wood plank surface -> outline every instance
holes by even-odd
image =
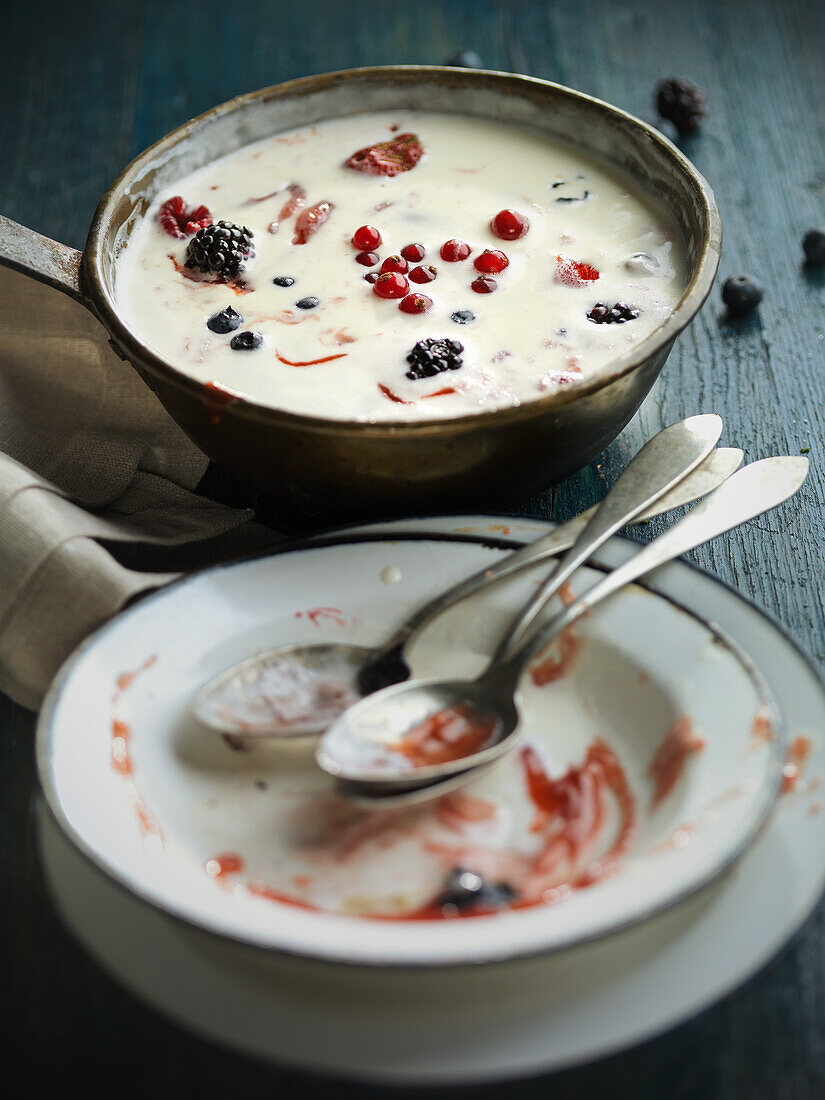
[[[578,4],[515,0],[422,0],[402,4],[331,0],[162,3],[158,0],[68,5],[36,1],[2,8],[0,212],[80,248],[99,196],[131,156],[190,116],[235,94],[309,73],[375,63],[438,63],[457,48],[475,48],[488,66],[553,79],[609,100],[654,122],[653,86],[663,75],[687,75],[707,90],[710,116],[701,133],[681,144],[716,190],[726,231],[720,278],[747,271],[763,281],[766,296],[757,316],[737,323],[726,321],[717,290],[679,341],[656,388],[628,429],[597,461],[555,489],[523,502],[514,486],[511,512],[564,519],[598,498],[642,440],[689,412],[718,411],[727,422],[722,442],[743,447],[749,460],[781,452],[809,452],[813,471],[803,491],[791,504],[696,553],[694,560],[768,609],[821,664],[825,658],[823,437],[825,433],[825,272],[804,269],[799,241],[808,227],[825,224],[825,5],[803,0],[584,1]],[[51,1096],[77,1084],[93,1097],[237,1096],[256,1086],[286,1096],[370,1097],[378,1090],[323,1082],[258,1066],[192,1038],[133,1001],[95,967],[62,929],[41,889],[31,841],[30,803],[35,789],[31,716],[2,699],[0,706],[0,867],[7,890],[0,914],[7,1007],[4,1036],[34,1095]],[[825,1096],[825,909],[820,908],[804,930],[763,973],[726,1001],[659,1040],[588,1067],[505,1088],[473,1089],[470,1095],[571,1098],[798,1100]]]

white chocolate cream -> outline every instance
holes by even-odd
[[[369,421],[445,418],[520,404],[592,377],[655,330],[674,309],[687,283],[684,247],[675,224],[655,202],[609,166],[534,130],[444,113],[399,111],[355,115],[280,134],[243,148],[183,178],[155,201],[118,259],[116,293],[125,320],[147,345],[185,374],[268,406],[327,418]],[[252,229],[254,250],[235,286],[185,267],[188,239],[177,239],[164,232],[157,217],[160,204],[178,194],[191,206],[206,205],[215,221],[224,220]],[[434,265],[437,277],[426,283],[410,282],[408,291],[432,300],[425,312],[410,314],[399,308],[400,299],[381,299],[364,277],[410,243],[424,245],[425,257],[409,266]],[[356,150],[409,133],[416,134],[424,151],[416,165],[393,176],[373,175],[344,165]],[[447,337],[463,344],[460,367],[422,378],[408,378],[408,355],[418,340]],[[500,249],[510,262],[489,293],[474,292],[475,262],[485,249]],[[357,263],[353,235],[364,224],[380,231],[379,264],[369,268]],[[490,224],[501,209],[515,210],[529,221],[527,232],[516,240],[501,240]],[[303,243],[295,243],[297,219],[321,202],[333,204],[327,220]],[[628,306],[639,315],[621,323],[596,323],[587,315],[599,304]],[[244,319],[235,333],[216,334],[207,327],[209,317],[231,305]],[[441,245],[457,238],[473,249],[463,262],[444,262]],[[232,350],[232,337],[245,330],[260,334],[263,343],[251,350]],[[304,205],[278,220],[291,197],[304,195]],[[473,318],[462,325],[452,316],[468,310]],[[315,308],[300,309],[297,301],[318,298]],[[288,288],[272,282],[284,275],[295,280]]]

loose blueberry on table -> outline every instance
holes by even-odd
[[[724,283],[722,289],[722,298],[731,316],[744,316],[752,312],[763,299],[763,290],[761,284],[749,275],[739,275],[727,279]]]

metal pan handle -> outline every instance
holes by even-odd
[[[41,235],[0,214],[0,265],[12,268],[65,293],[87,308],[92,309],[91,302],[83,287],[81,275],[82,252]]]

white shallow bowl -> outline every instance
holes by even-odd
[[[68,841],[49,812],[38,814],[40,855],[52,895],[69,927],[102,966],[149,1004],[199,1034],[271,1061],[393,1085],[469,1083],[545,1072],[591,1060],[657,1035],[732,991],[769,960],[811,912],[825,885],[825,816],[819,783],[825,767],[825,687],[811,663],[767,616],[722,583],[685,564],[673,563],[655,573],[656,589],[714,620],[764,667],[787,720],[790,737],[807,737],[811,753],[795,792],[784,795],[764,830],[735,868],[711,887],[643,924],[576,949],[485,967],[455,969],[361,968],[306,962],[217,937],[181,922],[126,889]],[[407,533],[481,539],[512,537],[515,542],[545,534],[551,525],[535,521],[463,517],[398,522],[375,530],[389,537]],[[599,556],[612,567],[625,560],[633,547],[615,539]]]
[[[95,634],[64,667],[42,711],[38,736],[39,774],[56,819],[85,854],[130,890],[175,917],[233,940],[296,955],[361,965],[454,966],[558,950],[616,931],[672,906],[716,878],[742,854],[767,818],[778,792],[784,755],[781,727],[770,690],[735,643],[672,600],[637,587],[620,594],[582,623],[583,652],[567,676],[544,688],[523,688],[525,739],[538,746],[555,775],[580,761],[596,736],[608,742],[623,763],[638,808],[637,836],[616,872],[556,904],[464,920],[398,921],[304,910],[250,893],[249,882],[291,894],[294,876],[309,876],[325,907],[359,904],[370,910],[395,894],[422,905],[437,891],[445,871],[421,854],[432,840],[467,851],[504,842],[529,847],[531,811],[516,753],[467,790],[499,808],[492,840],[483,821],[456,840],[428,809],[391,845],[369,842],[353,857],[340,859],[337,808],[329,821],[330,791],[307,746],[259,746],[241,753],[196,725],[186,714],[193,691],[227,664],[274,645],[303,639],[375,642],[422,600],[499,556],[502,549],[475,540],[445,539],[436,536],[344,536],[332,545],[286,552],[208,571],[148,598]],[[418,674],[471,672],[480,667],[506,620],[532,590],[533,577],[516,578],[447,615],[417,640],[411,663]],[[706,745],[689,759],[672,792],[653,809],[649,762],[671,726],[684,714],[689,716]],[[132,773],[126,777],[113,766],[113,719],[127,724]],[[210,859],[227,852],[242,855],[244,871],[217,881],[204,871]],[[755,716],[768,716],[773,738],[754,737]],[[381,579],[400,571],[398,584]],[[126,686],[121,676],[140,669]]]

